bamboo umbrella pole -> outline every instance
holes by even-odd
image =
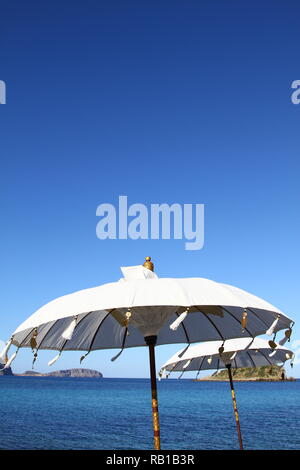
[[[240,450],[243,450],[243,446],[241,430],[240,425],[239,416],[238,412],[236,399],[231,370],[231,364],[226,364],[226,367],[228,371],[228,373],[230,385],[232,397],[233,407],[235,416],[237,431],[239,443]]]
[[[145,337],[145,341],[148,346],[149,350],[150,375],[151,381],[152,405],[153,428],[154,434],[154,450],[160,450],[160,436],[159,415],[158,408],[157,385],[156,375],[155,356],[155,346],[157,338],[156,336],[149,336]]]

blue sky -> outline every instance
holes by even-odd
[[[121,266],[141,264],[147,254],[152,257],[160,277],[205,277],[238,286],[266,299],[297,321],[292,340],[300,340],[299,313],[299,140],[300,106],[291,103],[291,83],[299,77],[299,3],[295,1],[172,1],[55,1],[12,1],[1,6],[0,31],[0,77],[7,85],[7,104],[0,105],[1,279],[1,340],[6,340],[17,326],[40,306],[60,295],[119,279]],[[201,251],[185,251],[183,240],[99,240],[96,236],[96,207],[103,202],[117,204],[119,195],[127,195],[129,203],[200,203],[205,204],[205,244]],[[109,362],[115,351],[97,351],[86,358],[84,366],[101,370],[106,377],[148,377],[148,354],[146,348],[125,351],[115,363]],[[14,370],[19,373],[31,367],[31,352],[22,350],[14,363]],[[64,353],[56,368],[78,367],[80,353]],[[157,347],[157,366],[161,365],[179,346]],[[41,352],[35,370],[48,371],[47,362],[53,353]],[[299,365],[294,367],[293,374],[300,378]]]

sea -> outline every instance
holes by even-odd
[[[1,376],[0,381],[0,420],[1,432],[0,449],[31,449],[118,450],[133,449],[142,450],[153,449],[153,439],[150,382],[148,379],[104,378],[69,378]],[[211,382],[169,378],[158,382],[158,392],[162,450],[214,450],[239,449],[230,390],[228,382]],[[244,445],[245,449],[283,450],[300,449],[300,379],[292,382],[241,382],[235,383],[237,402]]]

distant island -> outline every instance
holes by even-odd
[[[32,370],[24,372],[23,374],[14,374],[11,369],[12,368],[7,368],[0,372],[0,375],[22,376],[41,377],[55,377],[90,378],[101,378],[103,377],[102,373],[96,370],[80,368],[78,368],[63,370],[54,371],[49,373],[40,373]],[[0,369],[4,367],[4,365],[0,365]]]
[[[57,377],[90,378],[101,378],[104,376],[99,371],[90,369],[79,368],[75,368],[73,369],[61,370],[55,371],[48,373],[41,373],[33,371],[27,371],[22,374],[17,374],[15,375],[22,376],[46,377]]]
[[[246,368],[232,369],[232,376],[234,381],[283,381],[285,380],[294,382],[295,378],[286,376],[285,368],[275,365],[272,366],[264,366],[253,368]],[[210,376],[199,379],[199,381],[228,381],[228,374],[227,370],[222,370],[214,373]]]

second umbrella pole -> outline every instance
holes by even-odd
[[[156,376],[155,355],[155,347],[157,336],[149,336],[145,337],[145,341],[149,348],[149,352],[150,374],[151,382],[152,404],[153,427],[154,433],[154,450],[160,450],[160,433],[159,416],[158,409],[157,386]]]
[[[231,370],[231,364],[226,364],[226,365],[228,372],[229,379],[232,397],[232,399],[234,411],[236,423],[238,436],[240,450],[243,450],[243,445],[241,431],[238,412],[236,399]]]

